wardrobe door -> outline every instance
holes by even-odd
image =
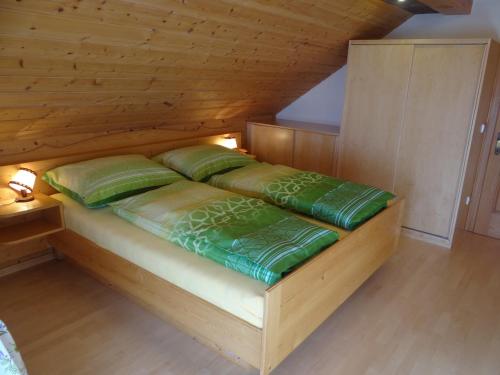
[[[412,71],[409,85],[404,124],[397,161],[395,192],[407,198],[403,226],[449,239],[456,214],[457,200],[460,193],[463,175],[466,151],[469,141],[470,131],[484,51],[484,45],[415,45]]]
[[[493,141],[490,147],[490,154],[487,163],[486,174],[481,194],[476,222],[475,223],[474,232],[500,239],[500,116],[498,116]]]
[[[341,153],[339,167],[339,175],[343,178],[353,181],[373,185],[383,189],[392,191],[394,187],[394,175],[398,144],[411,65],[413,45],[360,45],[352,44],[349,49],[346,99],[341,130]]]
[[[316,172],[332,176],[335,174],[334,168],[335,160],[335,144],[336,136],[332,135],[305,131],[299,130],[295,130],[294,151],[293,166],[298,169]]]

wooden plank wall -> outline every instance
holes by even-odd
[[[412,15],[407,11],[379,0],[217,0],[1,0],[0,5],[0,165],[43,159],[100,148],[111,143],[119,146],[161,139],[172,139],[243,130],[245,119],[271,116],[345,64],[348,39],[382,37]]]

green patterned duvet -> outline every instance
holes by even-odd
[[[352,230],[373,216],[387,206],[387,202],[395,197],[393,194],[371,187],[337,179],[316,173],[303,171],[280,165],[272,165],[265,163],[255,163],[224,174],[213,176],[209,181],[210,185],[226,190],[245,195],[263,199],[278,206],[293,210],[345,229]]]
[[[288,212],[258,200],[211,187],[205,184],[188,181],[182,181],[110,204],[116,214],[130,222],[154,234],[219,263],[226,267],[248,275],[269,284],[275,283],[286,273],[338,240],[337,233],[307,222]]]

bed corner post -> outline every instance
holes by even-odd
[[[281,361],[278,355],[280,320],[281,322],[281,310],[282,288],[279,283],[265,291],[265,306],[262,339],[261,361],[260,370],[260,375],[268,375]]]

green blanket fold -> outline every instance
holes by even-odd
[[[218,262],[226,267],[248,275],[269,284],[273,284],[289,271],[338,240],[337,233],[310,223],[295,216],[288,212],[258,200],[211,187],[205,184],[188,181],[181,181],[170,185],[110,204],[115,214],[154,234],[177,244],[189,250]]]
[[[387,202],[395,197],[394,195],[370,186],[357,184],[316,173],[303,171],[280,165],[272,165],[265,163],[255,163],[245,167],[223,174],[213,176],[208,183],[213,186],[237,193],[262,199],[281,207],[293,210],[351,231],[387,206]]]

